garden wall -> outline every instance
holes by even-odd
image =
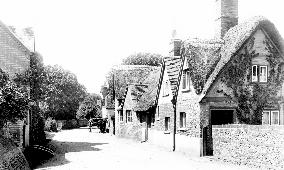
[[[213,126],[212,131],[213,140],[214,158],[215,158],[235,163],[240,164],[250,165],[265,168],[280,169],[284,169],[284,126],[278,125],[273,126],[265,125],[238,125],[219,125]]]

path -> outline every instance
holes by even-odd
[[[87,129],[75,129],[73,130],[64,130],[54,134],[56,135],[52,138],[58,147],[57,155],[37,169],[40,170],[66,170],[97,169],[107,170],[112,169],[119,169],[128,170],[132,169],[139,170],[163,169],[163,170],[180,168],[185,169],[199,170],[208,169],[222,169],[227,170],[231,169],[238,170],[249,169],[248,167],[238,166],[226,163],[210,161],[208,158],[195,158],[165,150],[147,143],[140,143],[127,139],[119,139],[108,134],[102,134],[95,130],[90,133]]]

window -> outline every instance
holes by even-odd
[[[267,82],[267,66],[260,66],[259,83],[260,82]]]
[[[279,117],[279,111],[277,110],[269,111],[265,110],[267,111],[263,111],[262,118],[262,124],[267,125],[278,125],[280,124]]]
[[[126,121],[128,122],[132,122],[133,121],[132,117],[132,113],[131,110],[126,110]]]
[[[182,80],[182,90],[185,90],[183,91],[188,90],[191,88],[189,88],[190,84],[190,77],[189,70],[185,70],[183,71]]]
[[[253,65],[252,68],[252,82],[267,82],[268,73],[267,66],[263,66]]]
[[[169,129],[170,117],[165,117],[165,131],[168,131]]]
[[[252,82],[257,82],[258,80],[258,69],[257,65],[253,65],[252,68]]]
[[[180,128],[182,128],[186,127],[186,113],[185,112],[181,112],[180,115]]]
[[[161,119],[160,118],[159,111],[159,106],[157,106],[156,111],[157,116],[157,120]]]
[[[123,110],[119,110],[118,112],[119,114],[119,118],[120,122],[123,122]]]
[[[278,125],[279,123],[279,111],[271,111],[271,124],[274,125]]]
[[[162,93],[163,97],[168,96],[169,96],[169,81],[168,80],[163,82]]]

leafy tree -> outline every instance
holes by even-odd
[[[45,142],[46,136],[45,138],[44,125],[43,113],[42,111],[39,104],[40,103],[44,101],[46,96],[45,93],[46,90],[45,85],[45,79],[46,75],[43,64],[42,57],[39,53],[32,53],[32,55],[30,55],[30,67],[24,72],[20,74],[17,74],[14,80],[19,86],[25,87],[29,87],[30,94],[29,99],[29,101],[34,104],[29,106],[29,110],[31,117],[31,123],[30,140],[31,144],[40,144]]]
[[[79,119],[87,118],[88,119],[97,117],[101,117],[101,100],[102,102],[100,95],[94,94],[90,94],[86,97],[85,98],[83,102],[81,102],[81,103],[78,110],[76,114],[76,118]]]
[[[159,54],[143,53],[140,52],[140,53],[133,54],[124,59],[123,58],[122,64],[125,65],[145,65],[154,66],[158,66],[162,64],[162,56]]]
[[[46,80],[45,84],[46,88],[46,96],[45,101],[48,107],[48,116],[54,117],[56,119],[71,119],[75,118],[76,112],[79,106],[80,101],[83,100],[86,95],[86,90],[84,86],[78,83],[76,75],[70,72],[65,70],[61,67],[57,65],[53,66],[48,66],[45,68],[46,76]]]
[[[4,72],[0,69],[0,111],[1,109],[0,116],[0,129],[9,121],[15,122],[16,120],[25,118],[27,114],[28,108],[28,104],[29,100],[28,95],[28,88],[24,86],[20,86],[13,82],[13,81],[9,80],[9,76]]]

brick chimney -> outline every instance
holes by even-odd
[[[181,41],[178,37],[177,39],[176,33],[177,35],[175,28],[172,33],[172,36],[170,44],[170,56],[180,56]]]
[[[215,26],[215,37],[218,38],[223,38],[223,37],[230,28],[233,27],[238,24],[238,0],[215,0],[216,11]]]

